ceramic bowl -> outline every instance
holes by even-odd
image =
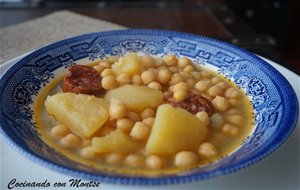
[[[74,37],[48,45],[31,53],[9,68],[1,78],[0,83],[0,112],[1,136],[14,148],[22,154],[36,163],[45,166],[62,173],[81,178],[117,184],[154,185],[181,183],[205,179],[230,173],[247,167],[271,154],[287,139],[295,127],[298,116],[298,104],[296,95],[288,81],[275,69],[263,60],[251,53],[233,45],[218,40],[191,34],[158,30],[143,30],[135,29],[93,33]],[[66,71],[69,66],[75,63],[85,63],[111,56],[120,55],[133,51],[156,56],[171,54],[188,57],[192,60],[214,70],[230,79],[243,89],[251,99],[255,113],[254,131],[235,152],[217,162],[182,173],[163,176],[150,177],[140,176],[128,176],[100,171],[73,161],[67,158],[43,142],[33,120],[35,100],[39,93],[47,84]]]

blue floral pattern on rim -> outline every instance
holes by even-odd
[[[289,83],[279,72],[259,58],[244,50],[230,44],[213,39],[189,34],[170,31],[132,29],[134,30],[124,30],[94,33],[79,36],[60,41],[42,48],[30,54],[12,66],[1,78],[0,85],[1,104],[0,108],[1,133],[8,143],[29,158],[57,171],[67,174],[88,179],[117,184],[137,184],[150,185],[179,183],[200,180],[232,172],[248,166],[264,158],[278,148],[289,136],[296,124],[299,110],[296,95]],[[230,79],[243,89],[251,99],[255,112],[255,132],[245,140],[240,148],[232,154],[217,162],[198,168],[193,169],[184,173],[156,177],[130,176],[109,173],[104,171],[100,171],[70,160],[50,147],[41,140],[32,117],[35,98],[43,87],[55,78],[59,70],[63,71],[80,60],[88,57],[90,61],[116,55],[123,55],[130,51],[140,52],[152,55],[161,56],[168,54],[173,54],[177,56],[185,56],[200,64],[212,66],[217,71]]]

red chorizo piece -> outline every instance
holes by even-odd
[[[207,99],[199,95],[193,94],[188,94],[186,98],[183,101],[179,102],[175,100],[172,96],[167,96],[165,97],[166,101],[174,107],[177,107],[185,109],[191,113],[195,114],[201,111],[204,111],[208,113],[208,115],[212,115],[213,113],[213,106],[211,102]]]
[[[71,67],[70,67],[67,74],[65,75],[64,80],[63,91],[66,92],[71,92],[79,94],[79,93],[83,94],[98,95],[103,89],[101,83],[102,78],[101,77],[97,71],[93,68],[88,66],[82,65],[75,65]]]

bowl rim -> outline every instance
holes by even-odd
[[[255,64],[270,73],[274,74],[276,78],[280,79],[285,85],[286,94],[288,94],[289,98],[288,104],[290,105],[289,110],[292,110],[288,117],[290,121],[285,129],[284,129],[285,133],[277,138],[272,140],[275,142],[266,147],[249,158],[244,160],[233,166],[219,169],[215,171],[209,172],[188,174],[183,176],[177,175],[153,177],[119,176],[94,174],[64,166],[43,158],[37,154],[20,146],[15,140],[6,134],[2,126],[4,122],[0,122],[0,136],[16,151],[32,161],[64,174],[89,180],[98,181],[105,183],[129,185],[162,185],[184,183],[202,180],[227,174],[234,172],[252,165],[257,162],[267,157],[280,147],[288,138],[294,129],[295,129],[298,118],[299,108],[297,97],[292,87],[285,77],[273,67],[257,56],[241,48],[229,43],[216,39],[199,35],[192,34],[168,30],[144,29],[126,29],[124,30],[115,30],[100,32],[95,32],[71,37],[46,45],[30,53],[7,69],[0,79],[0,94],[3,98],[3,92],[2,90],[5,86],[5,81],[9,80],[9,76],[15,72],[12,72],[20,67],[29,60],[36,56],[52,49],[74,41],[83,40],[96,35],[102,35],[106,36],[113,35],[149,35],[153,36],[158,35],[167,35],[174,36],[191,40],[199,41],[222,48],[225,48],[242,54],[255,62]],[[2,113],[0,116],[2,119]]]

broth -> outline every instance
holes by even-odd
[[[199,167],[216,161],[235,151],[251,133],[253,129],[253,109],[250,101],[243,91],[232,82],[211,70],[194,64],[186,58],[177,58],[173,56],[167,56],[163,60],[146,56],[140,57],[135,54],[131,54],[123,59],[123,66],[129,60],[138,60],[139,64],[142,64],[141,69],[124,69],[120,72],[120,60],[115,61],[104,60],[91,64],[99,73],[102,77],[102,91],[94,96],[104,101],[102,110],[107,111],[108,117],[103,119],[104,123],[93,132],[83,133],[83,129],[78,130],[66,125],[65,119],[59,119],[58,114],[48,114],[50,108],[45,103],[49,97],[53,97],[57,94],[69,95],[71,97],[80,97],[73,93],[63,93],[65,75],[57,78],[45,87],[39,95],[35,107],[34,117],[43,140],[67,157],[83,164],[102,170],[125,174],[144,175],[149,176],[153,175],[170,174],[188,170],[192,168]],[[176,134],[172,131],[181,130],[175,123],[170,135],[167,130],[166,136],[157,137],[157,134],[165,134],[160,123],[166,123],[171,122],[163,114],[170,112],[183,118],[187,117],[187,127],[189,122],[201,123],[201,126],[190,126],[200,131],[199,135],[206,133],[200,143],[188,139],[188,128],[186,128],[187,134]],[[151,90],[145,94],[153,93],[153,98],[149,98],[134,105],[130,98],[120,101],[124,97],[130,97],[127,93],[133,93],[124,88],[134,89],[134,95],[145,93],[139,90],[139,86],[148,86]],[[165,143],[160,143],[159,151],[156,144],[162,139],[168,141],[169,136],[178,137],[178,142],[172,142],[170,146],[164,149]],[[114,78],[116,83],[111,82],[111,86],[104,84],[105,77]],[[114,106],[125,107],[125,113],[113,111]],[[118,143],[112,144],[122,138],[126,146],[120,149]],[[157,97],[159,93],[164,97],[157,106]],[[195,109],[183,108],[186,104],[190,107],[197,105]],[[81,97],[91,99],[90,95],[83,95]],[[89,108],[88,117],[94,114]],[[122,96],[115,90],[121,88]],[[187,139],[178,146],[180,139]],[[60,109],[60,104],[57,104],[55,110]],[[124,75],[133,71],[137,73]],[[102,111],[100,117],[105,117]],[[139,109],[136,105],[144,107]],[[103,147],[106,142],[108,147]],[[101,122],[102,118],[96,118]],[[85,109],[83,104],[81,109]],[[114,140],[110,142],[109,138]],[[156,104],[154,107],[151,103]]]

